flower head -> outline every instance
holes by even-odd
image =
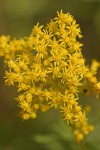
[[[24,39],[16,40],[9,41],[9,37],[2,36],[0,39],[0,56],[3,56],[8,67],[8,71],[6,71],[5,76],[6,80],[6,84],[11,85],[17,84],[18,92],[20,93],[17,99],[22,110],[21,113],[22,118],[26,120],[30,118],[36,118],[38,110],[45,111],[53,107],[57,108],[58,110],[62,112],[64,119],[67,123],[72,125],[72,127],[76,129],[74,133],[75,137],[76,137],[77,141],[81,141],[84,137],[88,133],[90,129],[88,123],[85,111],[80,105],[78,101],[79,99],[78,93],[82,87],[83,80],[87,80],[87,81],[92,87],[92,88],[100,93],[100,81],[99,83],[94,75],[97,69],[100,64],[94,61],[94,64],[92,65],[90,70],[85,64],[85,60],[83,57],[81,50],[82,45],[77,39],[82,37],[80,28],[73,17],[69,13],[65,14],[61,11],[62,12],[57,12],[57,17],[53,19],[48,23],[46,27],[37,25],[33,27],[32,32],[30,36]]]

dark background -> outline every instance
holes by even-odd
[[[92,93],[89,97],[80,96],[80,98],[83,104],[91,104],[93,109],[90,116],[89,115],[89,120],[95,124],[95,129],[93,133],[88,136],[82,144],[78,145],[74,143],[72,135],[70,131],[71,130],[63,121],[61,116],[58,111],[52,109],[46,113],[39,113],[37,120],[22,121],[18,115],[19,109],[16,102],[14,98],[17,97],[16,88],[12,87],[6,87],[4,84],[4,78],[3,80],[4,73],[4,69],[3,58],[0,61],[0,150],[60,150],[100,150],[100,137],[99,133],[100,129],[100,121],[99,123],[100,115],[99,111],[100,103],[100,97],[97,101]],[[25,36],[29,36],[33,27],[38,21],[41,25],[46,24],[54,17],[56,17],[56,12],[62,9],[65,13],[69,12],[72,16],[73,15],[77,22],[80,25],[83,36],[83,39],[80,41],[84,44],[83,49],[83,54],[86,59],[86,64],[90,66],[92,59],[96,59],[100,61],[100,0],[0,0],[0,35],[9,35],[12,37],[22,38]]]

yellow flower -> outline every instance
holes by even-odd
[[[7,66],[7,70],[5,73],[5,79],[6,77],[5,83],[8,85],[14,85],[15,82],[19,93],[17,100],[21,109],[22,109],[21,116],[24,120],[31,118],[35,119],[37,116],[37,111],[40,110],[44,112],[52,107],[56,108],[61,112],[63,116],[65,121],[74,129],[74,133],[75,139],[79,142],[83,140],[84,136],[93,130],[93,127],[88,124],[88,120],[85,112],[83,108],[79,103],[79,97],[78,93],[83,89],[86,87],[91,88],[98,96],[100,93],[100,83],[95,76],[97,71],[100,66],[100,63],[94,60],[90,68],[85,65],[85,60],[82,54],[82,45],[84,45],[77,40],[82,37],[80,28],[73,16],[68,13],[64,14],[62,10],[59,12],[57,12],[57,17],[51,20],[45,27],[38,24],[32,28],[32,32],[30,36],[22,39],[18,40],[14,38],[11,42],[10,37],[4,36],[0,37],[0,56],[4,57],[6,66]]]

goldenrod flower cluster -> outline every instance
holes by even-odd
[[[95,76],[95,65],[98,69],[98,63],[93,65],[90,70],[85,64],[85,60],[83,57],[81,50],[82,45],[77,39],[82,37],[79,25],[78,25],[73,17],[69,13],[65,14],[61,11],[62,12],[57,12],[57,17],[51,20],[45,27],[38,24],[33,28],[30,36],[23,39],[18,39],[20,40],[15,39],[15,38],[11,40],[9,36],[0,36],[0,56],[4,57],[5,62],[8,69],[5,73],[5,79],[6,77],[5,83],[8,85],[16,85],[19,94],[16,99],[18,102],[22,110],[21,113],[22,118],[26,120],[30,118],[37,118],[37,111],[40,110],[44,112],[53,107],[58,109],[62,113],[64,120],[74,128],[74,134],[77,141],[82,141],[83,137],[93,130],[92,124],[90,126],[87,119],[85,110],[80,105],[78,101],[79,97],[78,94],[81,87],[82,89],[83,80],[86,80],[89,85],[95,90],[96,94],[100,94],[100,82],[98,82]]]

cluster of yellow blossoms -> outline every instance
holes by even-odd
[[[36,118],[38,109],[44,112],[52,107],[57,108],[63,114],[64,120],[74,128],[74,135],[77,141],[82,141],[83,137],[93,130],[93,126],[88,124],[88,122],[85,111],[79,104],[78,101],[79,98],[78,93],[82,87],[84,82],[90,86],[96,94],[100,94],[100,82],[98,82],[95,76],[96,70],[100,67],[100,63],[94,61],[94,62],[90,69],[85,65],[85,60],[82,55],[81,50],[82,44],[76,40],[82,37],[81,32],[79,26],[74,19],[69,13],[65,14],[62,11],[57,13],[57,17],[50,21],[50,23],[45,27],[38,24],[33,28],[30,36],[23,39],[13,39],[11,40],[9,36],[0,36],[0,56],[4,57],[5,63],[8,69],[5,73],[5,79],[6,77],[5,83],[8,85],[16,85],[19,93],[18,97],[15,99],[18,101],[19,105],[22,109],[21,114],[22,118],[26,120],[30,118]]]

